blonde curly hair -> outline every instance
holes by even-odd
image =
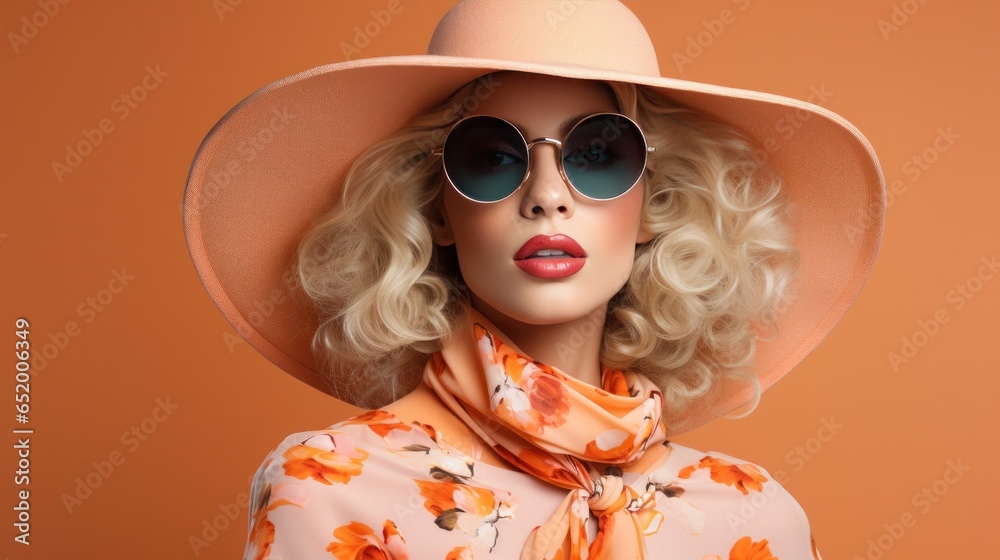
[[[691,408],[713,401],[726,379],[753,387],[752,411],[760,400],[760,388],[752,368],[759,326],[777,329],[774,322],[799,270],[799,259],[785,215],[787,202],[777,173],[755,156],[755,146],[736,130],[680,105],[646,86],[609,82],[621,112],[636,120],[657,151],[649,154],[641,222],[655,237],[638,247],[629,282],[609,303],[601,351],[601,363],[645,374],[663,390],[665,422],[681,430]],[[303,237],[298,250],[298,278],[322,317],[312,343],[337,397],[365,408],[377,408],[402,397],[417,385],[427,358],[464,322],[469,296],[459,273],[454,246],[443,247],[433,244],[431,224],[440,214],[446,182],[439,159],[427,156],[432,148],[441,145],[449,126],[474,109],[488,75],[467,84],[397,133],[366,150],[348,171],[340,201]]]

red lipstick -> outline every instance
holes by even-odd
[[[562,234],[552,236],[538,235],[528,240],[517,252],[514,256],[514,262],[522,270],[530,275],[541,278],[561,278],[571,276],[577,272],[584,266],[586,259],[586,253],[580,245],[570,237]]]

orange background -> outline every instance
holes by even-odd
[[[389,0],[315,0],[291,3],[190,0],[168,2],[9,0],[0,9],[3,137],[4,182],[0,218],[0,242],[4,381],[0,385],[0,558],[238,558],[246,535],[247,481],[271,447],[291,432],[323,427],[356,412],[282,373],[236,337],[205,293],[187,255],[179,207],[190,161],[204,135],[227,110],[259,87],[307,68],[343,60],[341,46]],[[997,3],[892,0],[809,3],[790,0],[715,0],[698,2],[626,0],[653,36],[664,75],[809,99],[813,87],[833,92],[824,104],[865,131],[900,194],[890,195],[884,243],[874,271],[854,306],[825,342],[769,393],[750,419],[721,420],[677,439],[683,445],[735,455],[785,475],[784,484],[804,507],[825,558],[955,558],[993,550],[996,450],[1000,279],[982,265],[1000,252],[996,164],[1000,48]],[[31,546],[14,544],[14,469],[14,320],[30,319],[33,350],[51,355],[44,368],[37,363],[31,387]],[[404,9],[362,50],[362,57],[423,53],[435,24],[453,0],[402,0]],[[51,165],[107,117],[115,126],[72,171],[58,178]],[[736,16],[680,71],[672,58],[726,8]],[[142,83],[148,66],[168,73],[127,116],[115,100]],[[15,50],[9,41],[48,2],[60,10]],[[888,360],[923,324],[932,333],[907,363],[894,368]],[[101,484],[76,505],[63,502],[87,476]],[[946,151],[929,151],[940,129],[957,135]],[[896,6],[898,30],[879,31],[879,20],[890,20]],[[948,473],[949,462],[970,467],[959,479]],[[907,513],[916,525],[888,531]],[[921,170],[911,158],[925,156],[935,161]],[[913,500],[926,487],[937,501]],[[971,300],[951,291],[967,284]],[[157,401],[175,406],[165,416]],[[113,279],[125,269],[127,286]],[[105,301],[87,310],[89,297]],[[216,5],[233,5],[219,16]]]

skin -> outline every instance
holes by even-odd
[[[472,294],[472,306],[494,323],[513,344],[526,355],[600,387],[600,346],[608,300],[625,285],[632,269],[636,245],[648,241],[653,236],[640,225],[645,180],[641,180],[628,193],[611,201],[592,201],[581,196],[560,176],[554,144],[539,144],[532,148],[530,176],[520,189],[503,201],[483,205],[465,198],[449,185],[444,192],[444,211],[432,225],[435,243],[444,246],[455,244],[462,275]],[[619,110],[611,90],[602,83],[530,74],[504,72],[495,76],[500,87],[471,113],[499,116],[516,125],[529,141],[543,136],[562,139],[580,115]],[[422,384],[409,395],[384,408],[407,422],[415,420],[431,423],[449,444],[488,464],[510,470],[510,465],[486,447],[469,427],[444,407],[430,389]],[[586,265],[574,275],[559,279],[542,279],[527,274],[514,264],[513,255],[533,236],[561,234],[571,236],[587,253]],[[646,468],[647,461],[663,461],[666,456],[650,452],[648,457],[628,470]]]
[[[594,201],[581,196],[560,176],[555,145],[544,143],[532,147],[530,176],[520,189],[503,201],[486,204],[468,200],[449,185],[444,192],[444,212],[435,227],[435,241],[441,245],[456,245],[460,269],[472,295],[472,306],[489,319],[524,353],[591,384],[600,386],[600,347],[608,301],[626,284],[633,265],[636,244],[650,240],[651,235],[640,227],[644,179],[622,197],[609,201]],[[483,114],[504,118],[517,126],[529,141],[541,137],[562,139],[579,116],[619,110],[611,90],[602,83],[522,73],[500,73],[496,80],[501,86],[470,115]],[[514,264],[514,255],[532,236],[560,234],[571,236],[587,253],[586,265],[574,275],[558,279],[542,279],[527,274]]]

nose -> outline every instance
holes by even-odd
[[[531,150],[529,175],[522,187],[524,191],[520,209],[523,217],[530,219],[560,216],[564,218],[572,217],[575,210],[575,202],[570,186],[562,176],[558,161],[560,150],[558,141],[546,138],[533,140],[529,145]]]

